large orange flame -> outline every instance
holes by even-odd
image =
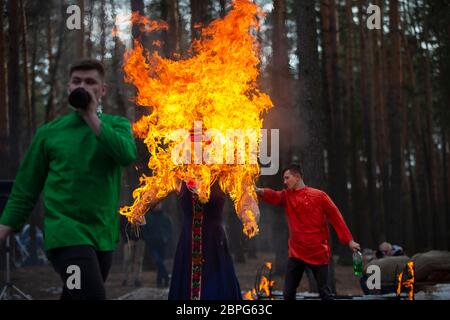
[[[216,180],[234,202],[235,209],[244,225],[244,233],[251,237],[258,233],[257,221],[259,214],[253,181],[259,176],[259,164],[254,159],[259,146],[263,112],[272,107],[270,97],[259,90],[257,84],[259,59],[256,39],[254,34],[258,27],[258,15],[263,15],[258,7],[249,0],[234,0],[232,9],[226,17],[216,20],[203,30],[201,40],[194,41],[188,58],[175,60],[161,57],[156,51],[148,52],[138,40],[134,40],[134,47],[125,53],[123,66],[127,80],[137,88],[136,103],[150,111],[132,126],[136,136],[144,140],[150,154],[148,165],[152,172],[151,176],[141,176],[141,186],[133,191],[134,204],[121,208],[120,212],[132,222],[138,221],[162,199],[179,187],[180,180],[186,182],[189,188],[197,194],[202,202],[209,201],[210,187]],[[186,149],[179,150],[187,142],[195,141],[201,146],[200,153],[196,147],[188,146],[187,156],[191,163],[174,161],[174,154],[186,155]],[[133,16],[134,21],[152,30],[166,28],[165,24],[160,24]],[[209,150],[210,161],[201,158],[205,150]],[[230,138],[230,129],[241,130],[239,134]]]

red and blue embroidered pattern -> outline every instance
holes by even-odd
[[[193,215],[192,230],[192,234],[191,277],[191,300],[200,300],[201,296],[202,278],[202,265],[203,261],[202,248],[202,233],[203,211],[203,204],[199,200],[197,195],[193,194],[192,198],[193,202]]]

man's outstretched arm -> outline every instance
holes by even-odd
[[[255,189],[256,193],[261,200],[265,202],[273,205],[277,205],[284,206],[285,200],[285,194],[284,190],[282,191],[276,191],[269,188],[259,188],[255,187]]]

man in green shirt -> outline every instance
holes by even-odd
[[[45,249],[54,268],[60,275],[64,283],[62,299],[106,299],[104,284],[112,262],[112,253],[119,238],[119,219],[118,210],[121,182],[122,168],[133,162],[136,157],[136,148],[129,121],[122,117],[102,114],[99,101],[106,93],[103,65],[98,60],[85,59],[77,62],[70,67],[70,78],[67,89],[68,94],[80,87],[85,89],[90,95],[89,105],[84,109],[77,109],[70,113],[42,126],[38,129],[18,171],[12,191],[0,220],[0,244],[11,231],[19,231],[30,214],[42,190],[44,194],[45,217],[44,225]]]

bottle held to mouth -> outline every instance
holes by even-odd
[[[88,92],[83,88],[77,88],[70,93],[69,98],[69,102],[74,108],[79,109],[86,110],[91,100],[91,98]]]

